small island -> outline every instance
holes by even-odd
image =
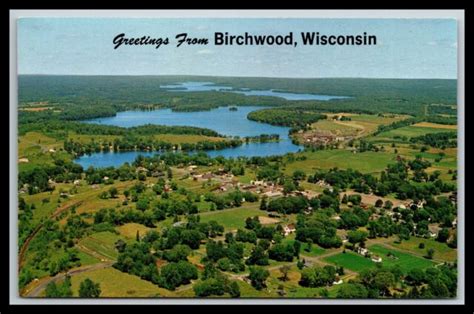
[[[232,107],[229,107],[229,111],[238,111],[238,108],[234,106],[230,106]]]

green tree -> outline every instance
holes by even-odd
[[[433,248],[429,248],[427,251],[426,258],[431,259],[433,259],[435,251]]]
[[[449,236],[449,230],[448,228],[444,228],[440,230],[436,239],[439,242],[445,243],[448,240]]]
[[[82,298],[97,298],[100,296],[101,292],[100,285],[99,283],[94,283],[91,279],[87,278],[82,282],[81,282],[79,290],[79,296]]]
[[[66,276],[64,281],[60,284],[56,284],[55,282],[51,282],[47,285],[45,293],[47,298],[57,298],[72,297],[72,293],[70,276]]]
[[[269,271],[262,267],[254,266],[256,267],[250,267],[249,279],[251,280],[251,284],[255,289],[259,290],[263,289],[266,285],[265,284],[266,279],[268,278],[270,274]]]
[[[368,293],[367,288],[363,285],[359,283],[348,283],[344,285],[341,285],[337,293],[337,298],[346,299],[363,299],[368,297]]]
[[[368,234],[367,232],[358,230],[352,231],[352,230],[347,233],[348,239],[349,242],[353,244],[361,243],[361,244],[365,242],[367,238]]]
[[[391,272],[385,271],[380,271],[375,275],[374,280],[374,286],[379,289],[380,293],[381,292],[382,296],[384,296],[389,293],[389,288],[392,287],[395,283],[395,277]]]
[[[288,279],[288,274],[291,268],[289,265],[284,265],[279,268],[281,269],[279,269],[282,275],[281,280],[283,281],[287,281]]]
[[[240,297],[241,294],[239,285],[238,284],[236,281],[232,281],[229,285],[228,289],[229,293],[229,294],[232,298],[236,298]]]
[[[117,194],[118,196],[118,191],[116,187],[111,187],[109,190],[110,197],[112,198],[116,198]]]

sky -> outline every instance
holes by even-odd
[[[444,78],[453,79],[457,77],[457,24],[455,19],[287,19],[265,18],[252,19],[220,18],[190,18],[184,19],[158,18],[20,18],[18,22],[18,74],[92,75],[190,75],[316,78],[323,77],[408,78]],[[289,46],[215,46],[213,42],[214,32],[226,32],[237,35],[245,33],[264,35],[285,35],[293,31],[295,40],[300,41],[299,32],[318,32],[322,35],[357,35],[366,32],[377,37],[377,46],[305,46],[300,43],[297,47]],[[113,37],[124,32],[126,37],[133,38],[145,36],[170,38],[170,44],[157,49],[153,46],[123,46],[114,50]],[[176,48],[175,36],[183,31],[196,38],[206,37],[212,40],[208,46],[183,46]]]

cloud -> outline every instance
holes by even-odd
[[[197,54],[203,54],[207,55],[209,54],[213,54],[214,52],[208,49],[203,49],[198,51],[197,50]]]
[[[458,47],[458,43],[456,42],[455,42],[450,45],[450,46],[454,48],[457,48]]]
[[[432,46],[436,46],[439,44],[435,41],[431,41],[427,43],[428,45]]]

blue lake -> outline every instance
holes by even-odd
[[[147,124],[192,126],[212,129],[223,135],[230,136],[256,136],[262,134],[277,134],[281,137],[279,142],[259,143],[250,143],[234,148],[229,148],[221,150],[207,151],[208,155],[214,157],[220,155],[225,157],[254,156],[262,156],[281,155],[290,152],[296,152],[302,148],[293,144],[288,136],[289,128],[271,125],[248,120],[246,116],[249,112],[262,109],[262,107],[254,106],[240,106],[237,111],[230,111],[228,107],[221,107],[209,111],[191,112],[174,112],[169,109],[163,109],[151,111],[128,111],[120,112],[115,116],[88,120],[83,122],[129,127]],[[133,151],[129,152],[109,153],[96,153],[79,157],[76,162],[87,168],[92,165],[96,167],[119,166],[126,162],[132,162],[139,154],[147,156],[153,155],[158,152],[144,152]]]
[[[185,82],[183,83],[179,83],[168,85],[161,85],[160,88],[165,89],[169,91],[180,92],[214,91],[231,92],[236,93],[243,94],[247,96],[270,96],[283,98],[287,100],[321,100],[340,99],[349,98],[346,96],[335,96],[315,94],[294,93],[277,91],[273,90],[254,90],[243,88],[235,91],[232,87],[215,85],[214,83],[210,82]]]

